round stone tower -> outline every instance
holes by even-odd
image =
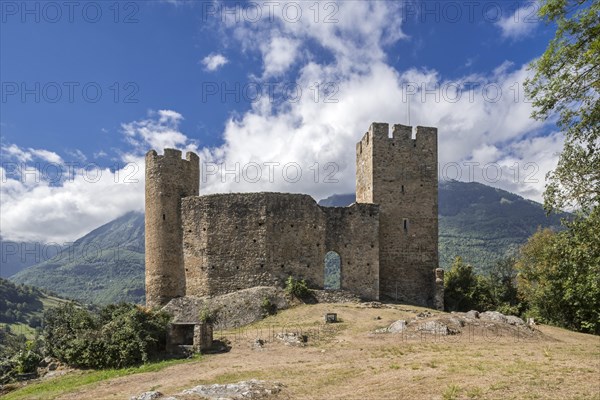
[[[183,246],[181,214],[181,198],[189,196],[197,196],[199,192],[199,158],[195,153],[187,152],[186,159],[182,159],[181,151],[173,149],[164,149],[164,155],[158,155],[153,149],[146,154],[145,163],[145,262],[146,306],[162,306],[168,303],[171,299],[185,295],[185,272],[183,258]]]

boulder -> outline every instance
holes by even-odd
[[[499,312],[495,311],[487,311],[480,314],[479,313],[479,318],[481,319],[488,320],[505,323],[507,322],[506,316]]]
[[[455,331],[450,330],[447,325],[439,321],[427,321],[420,324],[417,328],[418,331],[434,334],[440,335],[444,335],[453,334]]]
[[[48,366],[53,360],[51,357],[46,357],[40,361],[39,366],[39,367],[44,368]]]
[[[525,325],[525,322],[520,318],[515,316],[509,315],[511,316],[506,316],[506,322],[511,325],[520,326]]]
[[[161,398],[163,396],[161,392],[155,391],[148,391],[150,392],[145,392],[137,396],[133,396],[129,399],[131,400],[153,400]]]
[[[294,332],[283,332],[275,335],[275,338],[282,341],[287,345],[297,346],[304,347],[308,339],[306,335],[302,335]]]
[[[387,331],[391,333],[397,333],[401,332],[405,330],[407,326],[407,324],[405,320],[398,320],[393,323],[388,327]]]
[[[463,319],[456,317],[453,316],[447,319],[447,320],[450,324],[455,325],[455,326],[460,328],[465,326],[465,322]]]
[[[252,379],[252,380],[229,384],[224,384],[202,385],[183,391],[182,395],[195,395],[207,399],[252,399],[263,398],[280,392],[283,385],[279,383],[272,383],[260,380]]]
[[[256,350],[263,350],[263,349],[265,342],[264,340],[260,339],[256,339],[253,343],[253,349]]]

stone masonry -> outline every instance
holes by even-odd
[[[374,203],[380,206],[379,250],[380,280],[379,290],[381,296],[417,305],[432,306],[435,288],[434,270],[438,267],[438,189],[437,166],[437,128],[417,127],[415,140],[412,136],[412,126],[394,125],[390,136],[388,123],[373,123],[370,129],[357,145],[356,202],[361,203]]]
[[[186,277],[187,293],[201,296],[226,293],[257,286],[281,286],[288,276],[306,280],[311,286],[323,288],[324,282],[323,261],[328,250],[337,252],[342,260],[341,271],[341,288],[370,299],[378,299],[379,277],[378,231],[379,225],[378,206],[373,204],[354,204],[349,207],[330,208],[318,206],[314,199],[308,195],[276,193],[249,193],[245,194],[220,194],[185,198],[182,203],[184,260]]]
[[[433,306],[436,288],[435,273],[437,260],[437,129],[417,127],[416,139],[411,139],[412,127],[394,124],[392,137],[388,137],[388,124],[374,123],[357,146],[357,172],[356,203],[346,207],[321,207],[309,195],[277,193],[218,194],[199,196],[199,160],[196,154],[188,152],[184,160],[178,150],[166,149],[162,156],[151,150],[146,156],[146,300],[148,306],[163,306],[176,297],[218,295],[258,286],[282,286],[289,276],[306,280],[312,287],[323,288],[325,279],[324,258],[331,250],[339,255],[340,287],[366,299],[375,300],[388,297],[418,305]]]
[[[199,192],[199,159],[196,154],[188,152],[184,161],[179,150],[165,149],[163,156],[159,156],[153,149],[146,154],[145,183],[145,233],[146,301],[148,306],[164,305],[173,298],[186,295],[182,240],[181,199],[188,196],[197,196]]]

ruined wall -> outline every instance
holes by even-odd
[[[182,237],[180,207],[181,197],[198,195],[199,187],[199,159],[196,154],[188,152],[184,161],[181,151],[166,148],[163,155],[158,155],[153,149],[146,154],[145,187],[145,254],[146,276],[146,305],[151,306],[160,306],[164,305],[173,298],[185,295],[185,278],[183,260]]]
[[[288,276],[305,279],[314,287],[324,287],[324,256],[329,251],[339,252],[341,259],[341,288],[352,291],[365,298],[378,299],[379,244],[377,235],[379,226],[378,206],[371,204],[354,205],[346,208],[322,208],[308,195],[273,193],[249,193],[245,194],[220,194],[186,198],[182,203],[183,240],[185,272],[187,283],[186,294],[196,296],[221,294],[261,285],[281,285]]]
[[[380,228],[379,232],[380,260],[380,294],[402,301],[430,307],[433,303],[435,277],[434,272],[438,264],[438,193],[437,170],[437,128],[417,127],[416,139],[411,139],[412,127],[395,124],[389,138],[389,124],[373,123],[368,131],[357,145],[357,159],[356,198],[358,203],[375,203],[380,205]]]

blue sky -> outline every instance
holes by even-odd
[[[1,90],[0,121],[2,154],[1,235],[8,239],[69,241],[129,210],[143,210],[143,154],[151,148],[173,147],[199,152],[208,172],[201,183],[201,193],[264,190],[308,193],[318,198],[354,190],[354,145],[373,121],[408,124],[408,98],[410,102],[410,124],[439,127],[440,179],[476,180],[540,201],[545,172],[553,168],[563,139],[551,123],[532,122],[522,89],[529,62],[542,54],[555,29],[536,20],[537,3],[505,1],[454,2],[450,1],[371,2],[347,1],[214,2],[174,1],[78,2],[70,8],[62,2],[1,2],[0,69]],[[267,177],[268,162],[280,169],[291,162],[303,172],[301,180]],[[248,163],[255,163],[263,168],[260,180],[246,177]],[[335,179],[324,179],[331,172]]]

